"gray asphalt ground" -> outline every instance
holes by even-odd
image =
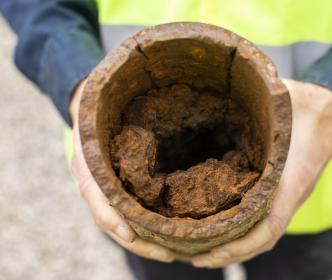
[[[12,32],[0,17],[0,280],[50,280],[55,279],[92,280],[129,280],[133,279],[125,265],[122,252],[100,233],[93,221],[87,208],[71,178],[64,155],[63,122],[53,108],[49,100],[44,96],[17,71],[12,61],[12,57],[16,39]]]

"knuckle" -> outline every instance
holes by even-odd
[[[285,229],[285,227],[284,223],[278,216],[272,215],[271,215],[268,221],[269,221],[268,227],[269,225],[269,230],[270,230],[273,236],[280,236],[284,233]]]
[[[79,185],[79,190],[82,197],[86,199],[88,191],[89,188],[88,188],[87,184],[83,184],[85,183]]]
[[[266,247],[265,249],[265,253],[266,252],[272,251],[275,246],[276,242],[272,241],[274,242],[269,242]]]
[[[109,230],[111,225],[110,226],[110,222],[108,216],[102,213],[98,215],[97,216],[95,220],[96,223],[98,227],[104,231],[108,231]]]
[[[80,174],[80,176],[77,176],[77,179],[79,183],[79,188],[81,196],[85,199],[87,199],[91,194],[92,187],[91,189],[91,187],[93,183],[90,178],[84,175]]]

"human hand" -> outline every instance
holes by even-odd
[[[73,94],[72,100],[70,106],[69,111],[73,124],[73,141],[74,153],[72,163],[72,171],[74,176],[77,180],[82,195],[86,201],[89,208],[98,227],[123,247],[133,253],[143,257],[164,262],[171,262],[174,260],[174,256],[170,250],[154,243],[146,241],[138,237],[127,222],[120,215],[114,208],[110,206],[108,200],[102,192],[92,176],[85,161],[79,134],[78,125],[78,119],[79,105],[85,82],[84,80],[77,88]]]
[[[289,153],[276,195],[273,202],[269,215],[252,229],[244,236],[227,244],[219,246],[214,248],[208,253],[195,256],[192,260],[193,265],[197,267],[205,267],[212,268],[223,267],[236,262],[243,262],[272,249],[285,232],[292,217],[301,204],[309,197],[322,170],[332,155],[332,92],[324,88],[314,84],[298,82],[293,80],[283,80],[290,92],[293,114],[293,119],[292,134]]]

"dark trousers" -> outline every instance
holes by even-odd
[[[284,236],[278,243],[273,250],[243,264],[245,268],[248,280],[332,280],[332,230],[320,234],[310,235]],[[137,279],[138,280],[209,280],[217,280],[224,279],[222,269],[206,269],[194,268],[193,266],[177,262],[169,264],[148,260],[126,252],[127,261]]]

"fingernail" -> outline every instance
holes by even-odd
[[[121,225],[118,225],[115,230],[115,234],[122,239],[127,242],[131,242],[133,241],[133,237],[131,232],[125,227]]]
[[[206,267],[210,264],[206,261],[200,260],[193,260],[192,262],[193,266],[198,267]]]
[[[226,251],[215,251],[211,253],[213,254],[212,255],[215,257],[219,258],[226,259],[230,258],[230,253]]]
[[[153,249],[150,253],[150,255],[152,258],[164,261],[171,261],[169,255],[165,250],[159,249]]]

